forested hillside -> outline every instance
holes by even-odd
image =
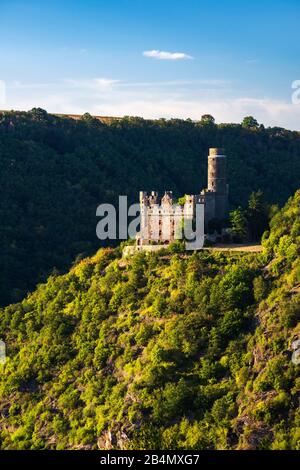
[[[86,115],[80,121],[48,115],[44,110],[36,109],[28,113],[20,112],[0,113],[0,301],[2,305],[19,300],[39,282],[45,280],[54,269],[67,270],[78,255],[93,253],[101,246],[95,235],[96,220],[95,213],[98,204],[104,202],[116,203],[120,194],[128,195],[130,202],[137,202],[138,190],[173,190],[177,196],[198,191],[206,186],[208,147],[222,146],[226,148],[229,167],[230,197],[232,207],[246,203],[251,192],[261,188],[264,192],[267,202],[283,204],[299,186],[300,174],[300,134],[278,128],[266,129],[249,120],[242,125],[215,125],[212,119],[204,119],[199,122],[172,120],[147,121],[139,118],[125,118],[107,125]]]
[[[0,336],[6,341],[8,359],[0,371],[0,444],[3,449],[121,448],[126,449],[300,449],[299,367],[291,361],[291,345],[300,335],[300,191],[272,221],[270,234],[265,236],[263,254],[228,254],[205,251],[191,254],[166,251],[154,254],[139,254],[129,259],[121,259],[120,249],[101,249],[94,257],[83,260],[66,275],[54,275],[21,303],[7,307],[0,312]]]

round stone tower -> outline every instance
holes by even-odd
[[[227,176],[226,163],[227,159],[223,148],[209,148],[208,165],[208,188],[207,199],[210,209],[208,209],[209,218],[224,219],[228,216],[228,193]],[[213,211],[215,215],[211,215]]]
[[[227,194],[227,189],[226,166],[226,157],[224,154],[224,150],[220,148],[209,148],[208,165],[208,190],[215,192],[219,194]]]

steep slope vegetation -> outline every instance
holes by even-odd
[[[15,112],[0,114],[0,301],[2,305],[21,300],[37,282],[45,281],[54,268],[61,271],[69,268],[78,255],[91,255],[101,246],[95,235],[96,218],[95,214],[97,205],[104,202],[117,204],[119,194],[127,194],[130,202],[137,202],[138,190],[173,190],[177,196],[187,193],[194,193],[206,186],[206,169],[208,148],[214,146],[225,146],[228,156],[231,205],[245,204],[251,192],[260,188],[264,191],[268,202],[283,204],[299,186],[300,174],[300,140],[299,133],[277,128],[267,129],[261,127],[245,128],[240,125],[216,125],[199,122],[172,120],[147,121],[139,118],[126,119],[106,125],[87,116],[78,121],[52,116],[41,110],[34,110],[27,113]]]
[[[7,307],[0,312],[1,326],[0,334],[7,344],[8,359],[0,374],[0,442],[3,449],[123,448],[204,449],[300,449],[299,420],[299,367],[291,362],[291,342],[300,335],[300,261],[300,191],[275,218],[269,236],[264,240],[265,250],[263,255],[248,254],[244,255],[202,252],[189,255],[169,252],[147,255],[139,254],[129,259],[122,259],[118,249],[102,249],[92,258],[83,260],[66,275],[54,276],[21,303]]]

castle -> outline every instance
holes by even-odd
[[[137,236],[137,248],[141,249],[155,245],[167,245],[175,240],[184,220],[195,218],[196,204],[204,204],[204,220],[206,231],[210,221],[214,219],[221,220],[226,219],[228,215],[228,190],[226,164],[227,158],[222,148],[210,148],[208,159],[208,182],[207,189],[202,190],[199,194],[193,195],[186,195],[182,204],[174,204],[172,192],[167,190],[162,196],[157,192],[153,191],[149,194],[142,190],[140,194],[141,228],[140,232]]]

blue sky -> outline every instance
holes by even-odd
[[[292,82],[300,78],[300,47],[299,34],[300,0],[254,0],[250,2],[231,0],[204,1],[200,0],[60,0],[0,0],[0,79],[5,86],[5,97],[0,86],[0,107],[8,109],[29,109],[38,105],[52,112],[81,113],[87,112],[103,115],[138,115],[146,117],[174,117],[198,119],[205,113],[212,113],[218,122],[239,122],[244,115],[253,114],[266,125],[276,125],[296,129],[300,127],[300,105],[291,103]]]

